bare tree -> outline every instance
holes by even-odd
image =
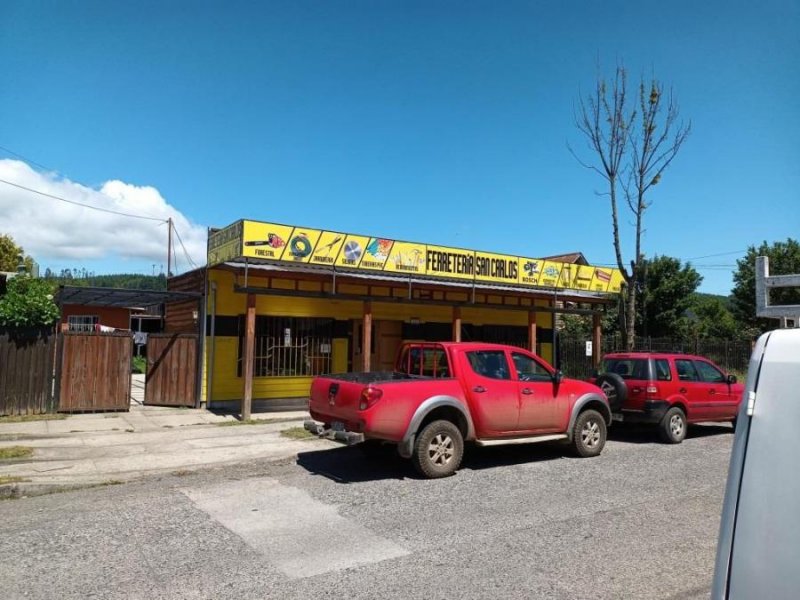
[[[612,81],[598,76],[595,88],[585,99],[581,97],[575,110],[575,124],[586,140],[589,149],[594,156],[591,162],[584,161],[570,148],[571,152],[581,165],[598,173],[606,182],[606,191],[596,193],[602,196],[608,196],[610,201],[614,250],[617,264],[625,280],[625,312],[622,324],[627,347],[632,350],[635,340],[635,327],[637,307],[637,284],[643,264],[642,238],[645,211],[653,204],[648,198],[649,190],[659,182],[665,169],[671,164],[690,132],[691,124],[679,121],[679,109],[671,90],[666,96],[662,84],[654,79],[648,85],[643,78],[640,83],[638,103],[630,100],[627,94],[627,75],[624,67],[618,66]],[[634,238],[634,254],[627,269],[623,258],[619,221],[618,200],[620,187],[633,216]]]

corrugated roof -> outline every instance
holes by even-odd
[[[72,304],[90,306],[99,306],[123,308],[139,308],[166,303],[186,301],[198,301],[203,295],[196,293],[148,290],[141,290],[114,288],[92,287],[60,286],[55,297],[56,301],[60,304]]]

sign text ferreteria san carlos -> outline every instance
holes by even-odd
[[[624,279],[618,269],[575,264],[395,240],[285,225],[245,220],[213,233],[209,239],[208,266],[244,257],[298,264],[305,264],[429,277],[488,282],[527,287],[544,287],[582,290],[617,294]]]

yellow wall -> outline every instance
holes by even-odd
[[[363,303],[359,301],[258,295],[256,299],[256,310],[258,315],[301,317],[323,317],[344,320],[361,319],[363,315]],[[210,397],[212,401],[240,400],[243,392],[243,378],[237,375],[238,337],[217,336],[213,341],[208,337],[205,348],[202,396],[204,400],[208,398],[207,386],[211,344],[215,344],[213,382]],[[374,320],[405,320],[418,319],[423,322],[451,322],[453,310],[448,306],[375,301],[372,305]],[[312,377],[254,377],[253,397],[257,399],[304,397],[308,395]],[[229,272],[210,269],[209,281],[216,282],[216,316],[238,316],[246,312],[246,294],[234,293],[235,276]],[[495,309],[476,306],[462,308],[462,322],[466,324],[527,326],[529,306],[520,305],[518,310]],[[349,352],[347,339],[334,339],[332,347],[332,367],[335,372],[346,372]],[[537,327],[552,329],[552,314],[539,311],[536,315]],[[343,293],[367,294],[367,286],[342,286],[338,290]],[[541,357],[552,363],[552,344],[540,344]],[[294,289],[294,283],[288,280],[272,279],[273,286],[282,289]],[[309,291],[320,290],[320,284],[316,282],[300,282],[299,288]],[[250,276],[247,285],[266,287],[267,279]],[[547,300],[536,300],[534,305],[547,306]],[[215,309],[209,297],[208,313]],[[240,277],[239,284],[245,283]]]

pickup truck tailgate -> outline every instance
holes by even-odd
[[[360,373],[317,377],[312,381],[309,410],[313,419],[334,429],[364,434],[368,437],[398,442],[404,434],[417,407],[432,395],[431,384],[436,381],[436,393],[459,397],[463,395],[457,379],[435,379],[398,373]]]
[[[382,383],[388,383],[394,381],[407,381],[411,378],[406,374],[390,372],[373,372],[369,373],[351,373],[318,377],[313,380],[310,395],[310,411],[313,418],[324,423],[341,422],[351,431],[361,432],[363,423],[363,413],[359,408],[363,391],[369,387],[379,388]]]

